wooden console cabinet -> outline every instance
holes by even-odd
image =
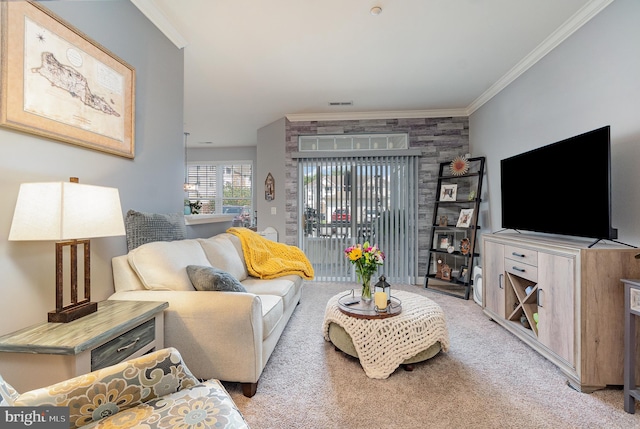
[[[591,243],[575,239],[550,238],[524,234],[497,233],[483,235],[483,312],[556,365],[565,373],[571,386],[580,392],[591,392],[609,385],[623,385],[624,319],[624,287],[619,279],[640,277],[640,261],[634,259],[640,250],[622,245],[599,243],[590,248]]]

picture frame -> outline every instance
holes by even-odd
[[[464,283],[467,283],[469,279],[469,273],[468,266],[466,265],[461,265],[459,274],[457,280]]]
[[[456,201],[457,193],[457,189],[458,185],[456,184],[443,184],[441,185],[440,196],[440,201]]]
[[[135,69],[130,65],[40,4],[28,0],[17,2],[0,2],[0,17],[2,24],[0,39],[0,60],[2,72],[0,78],[0,126],[83,147],[129,158],[135,157]]]
[[[461,227],[465,228],[470,226],[472,222],[474,209],[470,208],[472,209],[462,209],[459,216],[456,226],[457,227]]]
[[[441,249],[446,249],[450,246],[452,245],[453,239],[453,235],[449,234],[438,234],[438,248]]]

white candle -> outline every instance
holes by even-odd
[[[387,297],[386,293],[382,292],[375,292],[374,296],[374,300],[376,307],[380,310],[385,310],[387,306]]]

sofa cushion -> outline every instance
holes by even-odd
[[[258,279],[253,277],[249,277],[242,282],[242,283],[248,292],[258,295],[273,295],[281,297],[283,299],[285,308],[289,308],[292,302],[295,300],[298,288],[297,284],[303,283],[298,275],[289,275],[283,277],[272,279]]]
[[[246,292],[245,287],[234,277],[230,274],[214,267],[204,266],[189,265],[186,269],[189,277],[195,289],[199,291],[219,291],[242,292]]]
[[[147,289],[156,290],[194,291],[193,286],[186,271],[187,265],[211,266],[202,248],[196,239],[167,242],[155,242],[145,244],[129,252],[128,257],[129,263]]]
[[[129,210],[125,217],[125,227],[127,246],[127,250],[130,251],[145,243],[160,241],[168,241],[181,240],[186,238],[186,228],[184,220],[184,215],[180,213],[164,214],[148,213]]]
[[[262,295],[259,296],[262,305],[263,327],[263,340],[267,338],[273,331],[276,327],[283,316],[284,312],[283,299],[274,295]]]
[[[247,269],[242,252],[241,253],[231,240],[232,234],[223,233],[207,239],[198,239],[209,261],[209,265],[213,266],[229,273],[241,282],[248,277]]]

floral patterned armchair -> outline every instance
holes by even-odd
[[[0,406],[68,406],[70,411],[70,428],[77,428],[186,428],[190,427],[245,428],[249,427],[237,407],[220,382],[214,379],[202,382],[195,378],[184,363],[176,348],[166,348],[119,364],[83,375],[46,387],[19,394],[0,377]]]

